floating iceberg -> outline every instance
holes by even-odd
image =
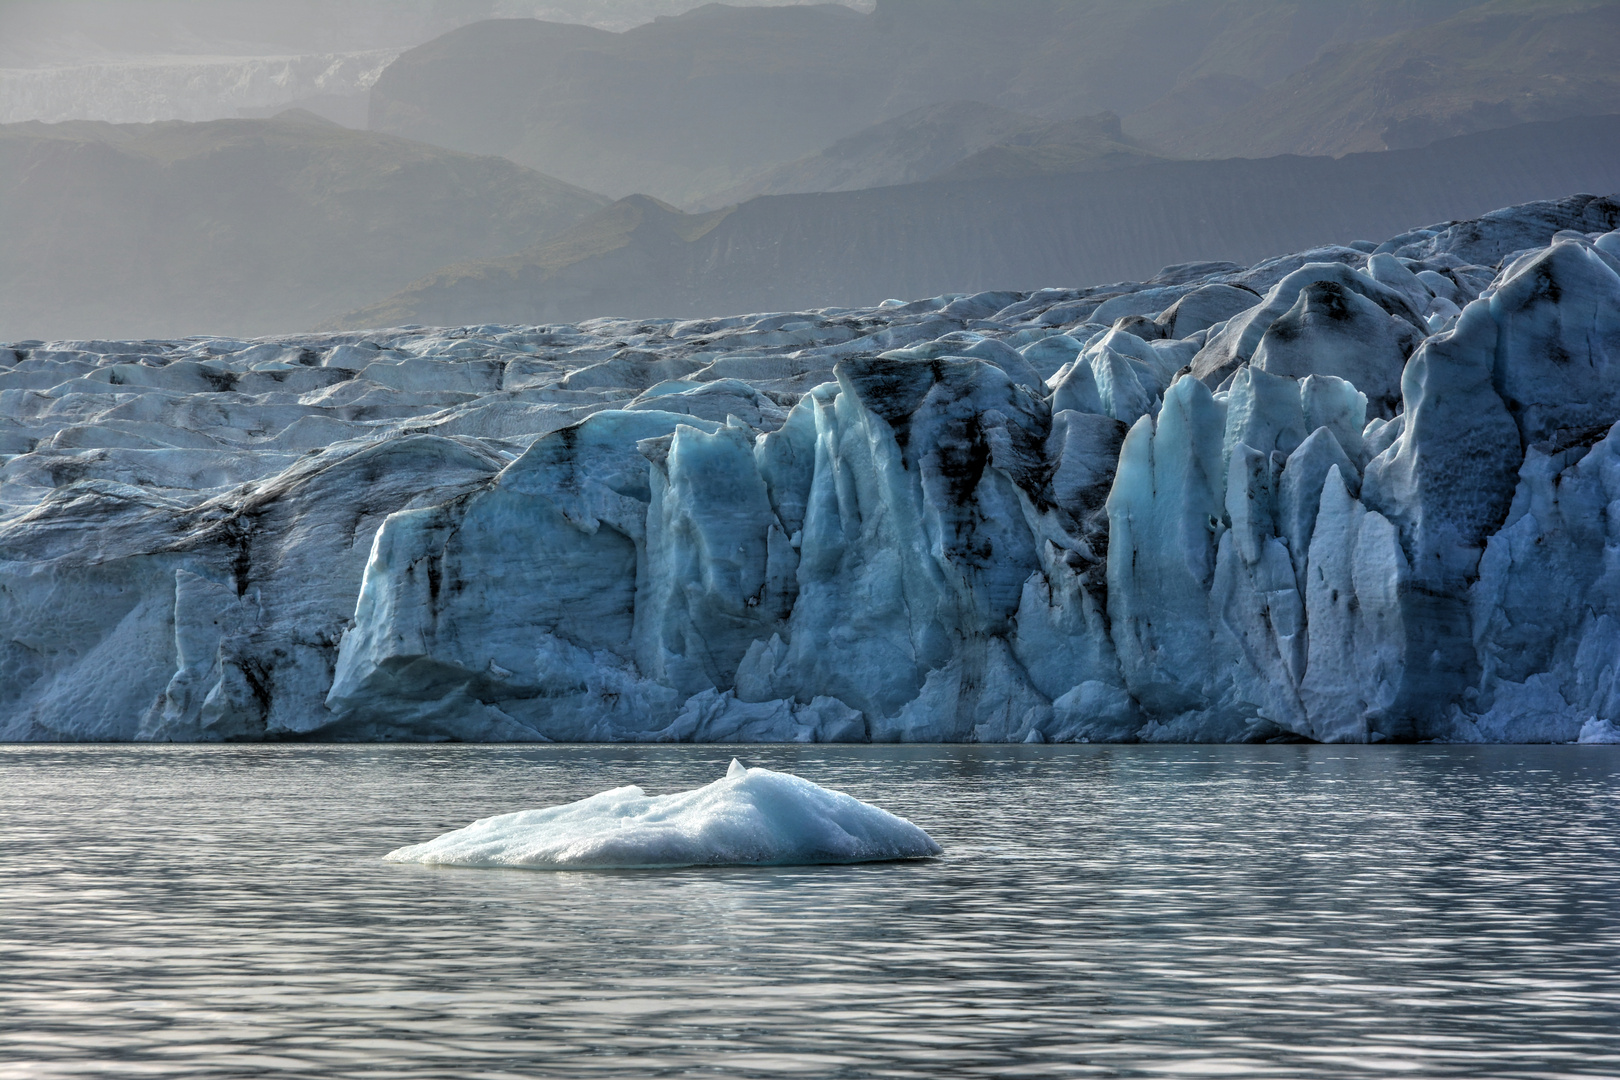
[[[1620,202],[1576,196],[1258,263],[1170,266],[1150,281],[693,320],[598,319],[575,326],[421,328],[232,341],[14,343],[0,348],[0,740],[414,739],[687,742],[1417,741],[1594,742],[1620,720]]]
[[[759,768],[746,768],[734,758],[725,777],[693,791],[649,797],[637,786],[620,787],[567,805],[494,816],[421,844],[400,848],[384,856],[388,861],[472,867],[516,867],[534,869],[610,869],[700,866],[847,864],[938,856],[942,850],[921,828],[886,811],[792,775]]]

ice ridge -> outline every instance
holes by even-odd
[[[531,869],[626,869],[701,866],[842,864],[920,858],[942,854],[941,847],[913,823],[849,796],[789,774],[744,765],[734,758],[725,777],[700,788],[662,796],[648,796],[637,786],[619,787],[567,805],[489,817],[421,844],[399,848],[384,856],[387,861],[471,867],[517,867]]]
[[[1152,281],[695,320],[600,319],[574,326],[423,328],[241,340],[18,342],[0,347],[0,739],[405,739],[671,741],[1604,741],[1620,719],[1620,255],[1620,203],[1580,196],[1242,266],[1172,266]]]

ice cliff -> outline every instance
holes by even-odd
[[[1172,266],[1149,282],[687,321],[604,319],[573,326],[469,327],[236,340],[20,342],[0,348],[0,731],[4,739],[985,740],[1606,741],[1620,715],[1620,203],[1584,195],[1261,263]]]

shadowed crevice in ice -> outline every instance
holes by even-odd
[[[943,851],[919,826],[871,805],[789,774],[744,766],[734,758],[725,778],[690,791],[650,797],[634,785],[610,790],[567,805],[494,816],[421,844],[400,848],[384,856],[387,861],[475,867],[515,867],[533,869],[617,869],[703,866],[843,864],[930,857]]]

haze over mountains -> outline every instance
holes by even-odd
[[[1620,5],[1599,0],[1498,0],[1469,8],[1450,18],[1386,38],[1334,47],[1283,81],[1246,97],[1229,85],[1188,84],[1178,96],[1130,119],[1132,132],[1173,153],[1204,157],[1342,153],[1421,146],[1443,137],[1528,121],[1620,112],[1620,67],[1614,58],[1620,37]],[[1230,103],[1229,108],[1203,123],[1193,98]]]
[[[1067,122],[1050,122],[976,102],[953,102],[923,107],[848,136],[817,153],[771,169],[701,201],[697,209],[711,209],[739,203],[759,195],[859,190],[936,179],[980,179],[1062,172],[1103,171],[1161,159],[1123,134],[1118,117],[1110,112]]]
[[[816,304],[867,306],[889,298],[1146,279],[1170,264],[1216,260],[1250,263],[1273,251],[1303,249],[1355,237],[1368,238],[1570,190],[1620,190],[1620,116],[1523,125],[1446,140],[1422,149],[1345,156],[1162,162],[1109,171],[923,183],[835,193],[771,196],[707,214],[687,214],[644,196],[628,197],[557,238],[515,255],[445,268],[383,302],[332,321],[330,328],[575,321],[593,316],[692,317],[716,312],[790,310]]]
[[[1322,49],[1426,26],[1473,6],[1461,0],[1358,0],[1329,4],[1282,0],[1030,0],[1014,4],[921,0],[882,0],[869,15],[832,5],[769,9],[709,7],[614,34],[583,27],[514,20],[469,24],[406,53],[379,78],[371,97],[370,127],[472,152],[496,153],[608,195],[645,193],[681,206],[699,202],[768,168],[815,153],[871,125],[935,103],[970,100],[1056,122],[1110,110],[1128,118],[1191,78],[1231,73],[1262,85],[1273,84],[1309,64]]]
[[[1256,258],[1355,235],[1376,236],[1528,200],[1620,190],[1613,115],[1620,115],[1620,3],[1615,0],[1139,0],[881,0],[874,5],[701,6],[670,0],[631,3],[371,0],[352,5],[71,1],[0,6],[0,57],[0,64],[141,54],[144,74],[120,99],[133,116],[165,96],[176,56],[199,100],[216,101],[215,83],[303,94],[300,114],[240,104],[251,120],[123,126],[78,123],[0,125],[0,221],[14,256],[0,272],[0,338],[265,333],[393,322],[467,323],[730,311],[1149,277],[1171,262]],[[73,93],[120,94],[80,68],[61,68]],[[0,118],[32,106],[0,70]],[[372,130],[324,124],[311,111]]]
[[[7,0],[0,4],[0,121],[89,119],[116,122],[264,117],[296,105],[353,127],[365,127],[368,90],[381,70],[403,51],[461,25],[493,18],[543,19],[620,30],[697,6],[700,0],[341,0]],[[753,4],[789,3],[795,0],[741,0]]]
[[[172,336],[214,326],[235,334],[260,334],[313,323],[337,309],[367,303],[451,261],[507,254],[561,231],[600,208],[607,200],[499,158],[466,155],[381,134],[349,131],[312,115],[293,112],[278,119],[123,125],[83,122],[0,126],[0,232],[7,240],[8,257],[0,267],[0,326],[13,337]]]

